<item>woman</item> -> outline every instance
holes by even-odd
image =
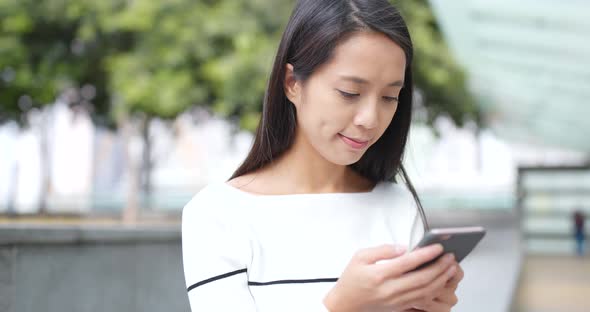
[[[212,183],[199,192],[183,210],[182,236],[184,271],[192,311],[448,311],[458,302],[454,292],[464,273],[450,254],[422,270],[409,271],[443,253],[440,244],[409,252],[428,226],[419,202],[402,166],[402,159],[411,120],[412,88],[412,44],[405,23],[397,10],[385,0],[299,0],[282,36],[266,92],[262,116],[251,151],[244,162],[227,182]],[[407,186],[393,182],[401,175]]]

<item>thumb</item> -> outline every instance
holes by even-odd
[[[404,254],[406,250],[406,246],[398,245],[385,244],[375,247],[367,248],[362,250],[357,254],[357,258],[361,263],[368,264],[374,264],[381,260],[389,260],[395,258]]]

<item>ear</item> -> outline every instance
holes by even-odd
[[[297,107],[298,107],[300,103],[301,93],[302,92],[301,87],[301,83],[296,78],[294,73],[294,69],[293,65],[288,63],[286,66],[284,84],[284,91],[287,98]]]

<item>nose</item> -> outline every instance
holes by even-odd
[[[378,105],[377,101],[367,101],[358,106],[359,107],[355,115],[353,123],[357,126],[361,126],[367,129],[372,129],[378,127]]]

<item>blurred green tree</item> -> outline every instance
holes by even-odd
[[[415,84],[420,93],[423,105],[427,112],[426,122],[431,125],[438,116],[445,115],[451,118],[456,124],[461,125],[468,121],[472,121],[481,126],[480,112],[473,96],[468,90],[465,73],[453,58],[448,47],[445,42],[441,31],[427,0],[392,0],[391,2],[399,8],[407,23],[413,40],[415,52],[414,64],[414,74]]]
[[[224,116],[239,121],[243,128],[253,129],[257,122],[266,83],[266,75],[272,62],[274,46],[284,20],[280,18],[291,9],[279,1],[262,0],[200,1],[179,0],[162,2],[138,0],[126,4],[107,15],[101,14],[104,18],[101,22],[102,28],[114,32],[125,32],[134,34],[133,48],[126,52],[114,54],[107,58],[107,67],[110,74],[110,90],[113,97],[113,115],[116,120],[139,119],[139,127],[145,143],[141,174],[143,178],[140,184],[144,194],[151,194],[151,173],[155,160],[152,153],[149,125],[154,118],[173,120],[181,113],[194,106],[204,107]],[[278,5],[286,13],[276,15],[277,10],[269,10],[272,5]]]
[[[109,46],[99,42],[85,42],[79,39],[78,32],[83,20],[92,17],[77,5],[62,1],[0,0],[0,123],[12,120],[27,128],[31,112],[41,112],[41,121],[39,125],[41,144],[41,198],[39,212],[46,213],[46,200],[50,178],[47,132],[47,107],[63,94],[63,100],[71,105],[95,110],[97,120],[108,124],[107,118],[100,118],[108,112],[108,94],[106,88],[107,73],[101,66],[101,59],[108,54]],[[116,46],[116,37],[104,41]],[[82,88],[87,92],[79,92]]]

